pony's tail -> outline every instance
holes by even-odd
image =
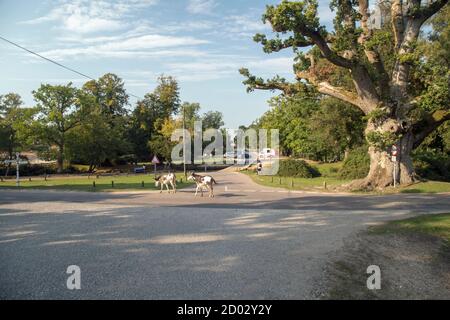
[[[211,177],[212,181],[214,184],[218,184],[215,180],[215,179]]]

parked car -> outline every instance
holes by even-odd
[[[233,152],[227,152],[224,154],[224,158],[227,159],[234,159],[236,158],[236,154]]]
[[[260,159],[270,159],[276,156],[276,153],[274,149],[269,148],[265,148],[260,151],[259,156]]]

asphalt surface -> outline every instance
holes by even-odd
[[[0,299],[19,299],[293,299],[316,299],[327,289],[323,287],[323,270],[330,258],[337,253],[347,239],[368,226],[386,220],[407,217],[414,215],[450,211],[450,195],[420,195],[408,194],[384,196],[372,196],[337,194],[329,195],[288,191],[264,187],[254,184],[249,177],[238,173],[222,172],[213,174],[218,183],[215,198],[195,197],[192,189],[181,190],[176,195],[156,192],[114,193],[86,193],[76,192],[0,190]],[[81,290],[68,290],[66,269],[72,264],[81,268]]]

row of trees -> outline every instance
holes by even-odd
[[[200,105],[196,103],[180,103],[178,82],[170,76],[160,76],[155,90],[149,93],[130,110],[129,97],[125,89],[123,80],[114,74],[107,74],[96,80],[88,81],[80,88],[76,88],[70,83],[66,85],[52,85],[44,84],[32,93],[37,104],[33,107],[25,108],[20,96],[12,92],[0,97],[0,151],[4,152],[11,159],[16,151],[36,150],[41,157],[48,160],[56,159],[58,171],[61,172],[65,162],[88,164],[90,172],[101,164],[126,162],[148,161],[155,153],[164,160],[170,160],[171,144],[170,137],[173,129],[181,127],[181,115],[184,115],[188,129],[192,127],[195,120],[202,120],[205,126],[217,129],[223,125],[221,112],[211,111],[200,116]]]
[[[364,119],[362,113],[347,104],[332,98],[321,98],[317,95],[298,95],[289,97],[283,95],[271,99],[269,103],[272,108],[256,121],[253,126],[266,129],[279,128],[280,132],[280,150],[285,155],[327,162],[343,160],[347,157],[349,151],[363,144]]]

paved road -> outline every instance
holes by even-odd
[[[193,189],[183,190],[174,195],[154,193],[95,193],[0,190],[0,298],[22,298],[39,299],[48,298],[81,299],[105,298],[182,299],[301,299],[316,298],[323,290],[323,267],[343,244],[344,239],[377,222],[416,214],[449,211],[450,199],[449,195],[414,195],[410,194],[390,196],[329,195],[286,191],[257,186],[247,176],[237,173],[214,173],[219,184],[216,189],[216,198],[193,198]],[[66,288],[66,270],[69,265],[78,265],[81,269],[81,290],[71,291]]]

